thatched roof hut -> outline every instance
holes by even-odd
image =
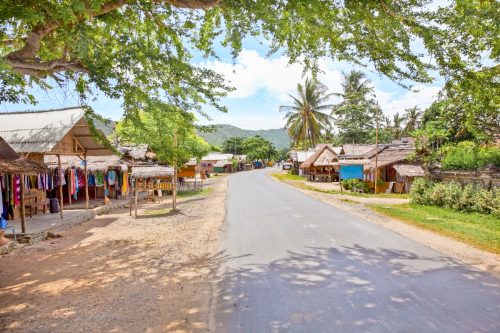
[[[330,144],[322,144],[317,146],[317,150],[305,161],[300,165],[300,169],[308,169],[312,167],[326,167],[339,166],[339,163],[337,159],[337,155],[334,150],[333,146]]]
[[[150,165],[152,166],[136,166],[132,167],[131,177],[136,179],[153,178],[168,178],[174,176],[174,168],[170,166]]]

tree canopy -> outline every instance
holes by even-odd
[[[241,137],[231,137],[226,139],[225,139],[223,143],[222,144],[222,152],[236,155],[240,155],[243,154],[243,149],[242,144],[245,138]]]
[[[0,3],[0,91],[10,97],[15,91],[17,100],[32,100],[25,88],[32,84],[45,85],[50,77],[59,82],[73,82],[84,100],[96,89],[113,98],[123,97],[126,115],[147,109],[161,102],[175,105],[182,110],[200,110],[202,104],[210,104],[224,112],[218,101],[230,89],[216,73],[191,63],[194,52],[216,57],[215,45],[219,42],[231,49],[233,56],[237,56],[246,37],[260,35],[270,41],[270,52],[283,52],[293,62],[300,61],[313,70],[318,58],[327,57],[362,65],[372,64],[377,71],[403,85],[413,82],[432,82],[431,72],[435,70],[449,82],[456,82],[445,88],[460,101],[462,108],[477,113],[477,101],[491,113],[498,104],[492,101],[498,95],[498,59],[500,54],[498,21],[500,2],[491,0],[455,0],[447,7],[434,9],[427,0],[378,0],[356,1],[313,0],[301,1],[271,0],[248,1],[232,0],[115,0],[31,1],[5,0]]]
[[[172,164],[176,158],[178,167],[182,167],[190,158],[194,157],[201,158],[211,150],[211,146],[203,139],[196,135],[194,126],[187,126],[193,119],[183,119],[183,117],[192,117],[192,115],[172,110],[166,112],[159,105],[148,112],[139,112],[136,117],[129,117],[119,122],[116,126],[116,130],[115,135],[117,139],[129,143],[143,143],[148,144],[149,148],[155,153],[159,161]],[[177,136],[177,147],[174,143],[174,132]]]
[[[242,142],[242,150],[245,155],[247,155],[247,159],[251,161],[258,160],[271,160],[276,156],[277,152],[274,146],[271,142],[260,136],[256,135],[257,136],[249,137],[245,138]]]

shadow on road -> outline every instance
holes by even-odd
[[[500,300],[498,280],[488,274],[470,269],[447,257],[422,257],[410,252],[390,249],[372,249],[356,245],[336,248],[306,247],[304,253],[289,252],[285,258],[263,265],[228,265],[218,276],[218,294],[214,309],[217,332],[347,332],[378,331],[417,332],[498,331],[500,327]],[[238,259],[220,256],[223,261],[230,262]]]

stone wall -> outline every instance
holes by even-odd
[[[494,186],[500,187],[500,170],[496,169],[487,169],[480,171],[445,171],[437,169],[432,169],[434,170],[430,170],[430,178],[434,180],[443,181],[456,181],[464,185],[469,184],[476,184],[481,185],[489,189]]]

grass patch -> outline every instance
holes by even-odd
[[[473,213],[467,213],[441,207],[410,204],[396,205],[389,205],[371,204],[370,207],[374,210],[384,215],[404,221],[422,228],[437,232],[441,234],[458,240],[484,250],[500,254],[500,218],[489,214]]]
[[[177,194],[177,196],[182,198],[194,196],[203,194],[207,194],[213,191],[213,188],[204,188],[204,189],[193,191],[179,191]]]
[[[171,208],[162,208],[160,209],[156,209],[144,211],[144,214],[147,215],[165,215],[171,212]]]
[[[359,204],[359,202],[351,200],[352,199],[344,198],[340,198],[339,200],[347,203],[354,204]]]
[[[305,177],[297,175],[290,174],[286,173],[288,174],[273,173],[272,176],[277,179],[281,181],[288,180],[297,181],[301,181],[305,180]]]

